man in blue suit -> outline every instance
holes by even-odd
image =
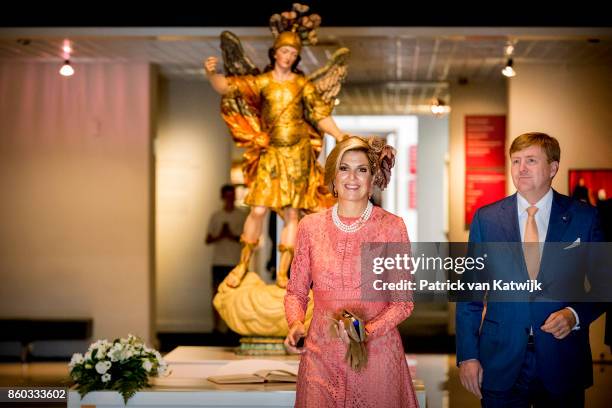
[[[577,407],[584,406],[584,390],[593,384],[591,353],[589,342],[589,326],[603,311],[603,305],[598,303],[554,301],[488,302],[486,309],[483,301],[457,302],[456,324],[457,358],[462,385],[479,398],[483,407],[525,407],[534,406]],[[587,204],[558,193],[551,188],[552,181],[559,168],[560,148],[556,139],[542,133],[526,133],[515,139],[510,147],[511,176],[518,193],[479,209],[475,214],[470,231],[470,243],[502,242],[535,243],[566,242],[572,243],[604,241],[596,210]],[[520,267],[513,271],[517,280],[540,279],[553,260],[538,250],[535,261],[529,256],[525,245],[524,257],[519,251]],[[563,279],[564,274],[556,277],[554,271],[547,271],[552,278]]]

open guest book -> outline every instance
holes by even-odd
[[[292,366],[281,361],[248,359],[231,362],[221,367],[216,374],[207,378],[208,380],[217,384],[240,384],[259,383],[278,382],[293,383],[297,382],[297,367]]]

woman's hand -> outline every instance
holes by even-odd
[[[343,320],[339,320],[337,323],[338,327],[338,333],[339,337],[346,345],[350,344],[350,339],[349,335],[347,331]]]
[[[210,76],[210,75],[214,75],[216,72],[216,68],[218,61],[217,57],[211,56],[206,59],[204,63],[206,74]]]
[[[339,338],[344,343],[347,345],[350,343],[350,338],[347,330],[344,324],[343,319],[336,319],[330,316],[326,317],[329,319],[331,323],[329,327],[330,329],[330,336]]]
[[[289,332],[286,338],[285,337],[284,345],[288,352],[292,354],[303,354],[305,351],[305,349],[296,347],[299,340],[306,335],[306,331],[304,326],[302,322],[297,321],[290,327]]]

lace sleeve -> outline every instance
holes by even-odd
[[[365,328],[368,339],[374,339],[384,335],[390,330],[394,328],[411,315],[414,305],[413,301],[408,301],[404,295],[392,300],[386,307],[375,317],[365,324]],[[409,243],[407,231],[404,222],[400,219],[401,225],[396,225],[400,233],[399,237],[388,242],[398,242]]]
[[[304,322],[306,312],[309,300],[309,294],[312,278],[310,267],[310,242],[306,226],[304,220],[298,224],[297,239],[295,249],[295,255],[291,265],[291,275],[288,283],[284,301],[285,311],[287,322],[289,328],[296,321]]]

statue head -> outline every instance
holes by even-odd
[[[296,32],[290,31],[284,31],[277,36],[273,45],[273,49],[276,50],[283,46],[289,46],[295,48],[299,54],[302,47],[302,43],[299,36]]]

